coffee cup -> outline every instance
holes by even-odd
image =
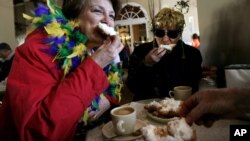
[[[188,86],[177,86],[173,88],[174,89],[169,91],[169,95],[172,99],[173,98],[177,100],[181,100],[184,101],[186,99],[190,96],[192,95],[192,87]]]
[[[122,107],[118,107],[111,110],[111,117],[115,133],[118,135],[124,135],[129,134],[134,132],[136,120],[136,111],[133,107],[127,106],[120,106]]]

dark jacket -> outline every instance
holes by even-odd
[[[126,83],[130,91],[135,93],[134,100],[138,100],[152,98],[168,97],[168,92],[176,86],[183,85],[191,86],[193,88],[193,92],[197,91],[199,82],[202,76],[202,67],[201,69],[202,58],[201,54],[199,50],[186,44],[180,40],[171,52],[167,52],[160,61],[151,67],[147,66],[142,62],[148,52],[153,48],[153,42],[143,44],[137,47],[136,46],[134,51],[130,57],[128,73],[128,78]]]
[[[0,68],[0,82],[4,80],[5,80],[5,79],[8,75],[10,71],[12,63],[14,56],[14,55],[10,58],[12,59],[6,60],[5,61],[1,63]]]

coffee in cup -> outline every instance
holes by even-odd
[[[122,107],[118,107],[111,110],[111,116],[114,129],[116,134],[119,135],[124,135],[129,134],[133,132],[134,132],[136,120],[136,112],[134,108],[129,106],[120,106]]]
[[[174,89],[169,91],[169,95],[170,97],[175,99],[178,100],[183,100],[183,101],[188,98],[188,97],[192,95],[192,87],[188,86],[177,86],[173,88]]]

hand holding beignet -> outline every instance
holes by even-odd
[[[107,24],[99,22],[98,25],[98,29],[100,29],[101,33],[107,36],[111,36],[110,37],[117,35],[117,33],[114,29],[113,27],[109,27]]]

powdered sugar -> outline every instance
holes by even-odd
[[[115,36],[117,34],[113,27],[109,27],[107,24],[99,22],[98,24],[98,28],[100,28],[104,34],[108,35],[109,36]]]
[[[194,132],[192,128],[187,124],[184,118],[177,118],[167,123],[167,125],[159,127],[152,125],[148,125],[144,127],[141,129],[142,133],[146,140],[147,141],[187,141],[192,140]]]
[[[167,50],[171,51],[176,44],[172,44],[166,45],[161,44],[160,47],[163,48],[167,49]]]

